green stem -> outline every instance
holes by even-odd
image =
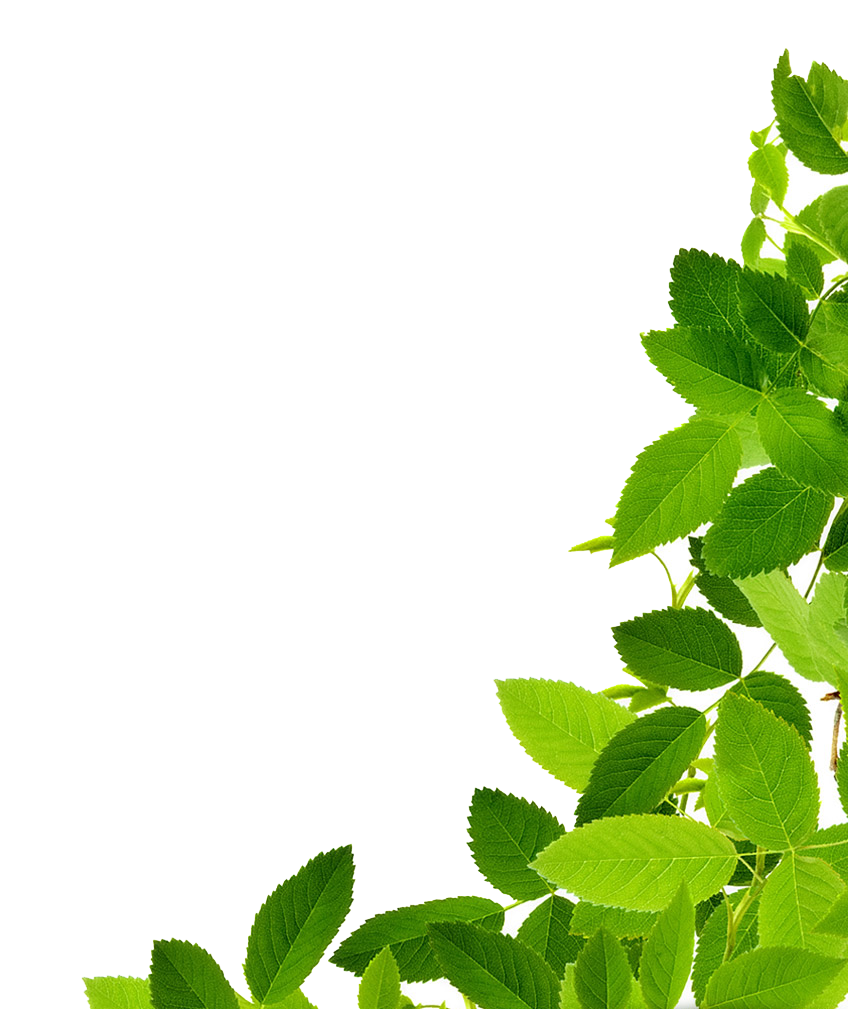
[[[756,853],[755,868],[751,884],[735,911],[727,903],[728,915],[728,934],[723,961],[729,960],[735,947],[736,935],[740,921],[748,909],[758,897],[765,883],[764,871],[765,865],[765,849],[758,846]]]
[[[683,604],[690,593],[695,586],[697,575],[695,571],[690,571],[683,583],[677,591],[677,603],[676,608],[682,608]]]
[[[660,556],[655,551],[651,551],[651,555],[657,559],[663,568],[667,577],[671,590],[673,608],[678,608],[678,596],[677,589],[667,566]]]
[[[475,1004],[463,994],[462,997],[463,997],[465,1009],[476,1009]]]

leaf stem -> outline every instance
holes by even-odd
[[[695,586],[697,575],[695,571],[690,571],[683,583],[677,591],[677,604],[676,608],[682,608],[683,604],[690,593]]]
[[[652,550],[650,554],[657,559],[663,568],[667,577],[671,590],[673,608],[678,608],[678,592],[669,570],[665,563],[656,551]]]
[[[723,961],[729,960],[734,951],[738,926],[745,913],[757,898],[765,883],[765,878],[763,874],[765,869],[765,849],[757,845],[755,867],[752,877],[752,883],[740,901],[735,913],[728,903],[728,934]]]

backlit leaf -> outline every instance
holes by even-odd
[[[810,383],[828,397],[839,399],[848,397],[848,304],[822,302],[815,313],[805,345],[801,351],[800,360],[802,368]]]
[[[643,911],[603,905],[581,900],[575,907],[570,926],[573,933],[588,937],[596,932],[599,928],[603,928],[618,938],[629,939],[647,936],[656,923],[658,911]]]
[[[85,990],[90,1009],[151,1009],[150,987],[147,979],[117,976],[111,977],[84,978]]]
[[[534,908],[519,928],[516,937],[526,945],[540,954],[553,970],[557,977],[563,977],[567,963],[573,963],[586,941],[581,935],[572,934],[571,929],[575,904],[566,898],[556,895],[552,895]]]
[[[801,856],[790,852],[783,856],[781,862],[768,877],[760,897],[759,924],[760,942],[767,946],[796,946],[815,949],[821,952],[844,954],[845,944],[834,939],[814,932],[814,928],[840,894],[846,890],[846,885],[832,867],[821,859]]]
[[[788,947],[759,947],[724,963],[714,972],[706,988],[702,1009],[796,1009],[805,1006],[829,984],[842,970],[844,961],[804,949]]]
[[[358,1009],[398,1009],[401,1001],[400,979],[398,968],[389,948],[387,947],[373,958],[363,974],[358,991]]]
[[[830,244],[839,255],[842,260],[848,262],[848,186],[837,186],[822,195],[819,206],[819,220],[823,231]]]
[[[619,941],[604,929],[599,929],[588,941],[578,956],[574,970],[574,988],[583,1009],[626,1009],[633,983],[633,977],[626,954]]]
[[[695,929],[695,908],[684,879],[669,905],[660,915],[644,946],[640,966],[640,984],[644,998],[650,1009],[674,1009],[684,989],[692,967]]]
[[[748,161],[749,169],[754,180],[765,190],[777,205],[782,206],[785,199],[788,183],[788,174],[784,153],[777,147],[773,145],[767,145],[753,152]]]
[[[791,682],[781,675],[763,670],[758,670],[748,674],[738,683],[728,689],[732,692],[737,693],[757,702],[796,729],[809,747],[812,740],[812,725],[809,710],[802,694]]]

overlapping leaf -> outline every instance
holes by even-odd
[[[190,1006],[194,1009],[239,1009],[236,994],[227,981],[220,967],[206,950],[192,943],[173,939],[154,942],[151,961],[150,984],[151,1001],[155,1009],[185,1009]]]
[[[475,863],[482,874],[493,886],[517,900],[528,900],[549,895],[550,889],[542,878],[528,867],[528,863],[555,838],[564,833],[565,829],[553,815],[531,802],[499,790],[476,789],[472,800],[469,816],[470,846]]]
[[[742,270],[738,283],[739,308],[747,329],[755,340],[770,350],[782,353],[792,353],[805,341],[809,323],[809,313],[803,292],[798,286],[785,278],[746,267]]]
[[[652,611],[613,627],[616,647],[624,662],[637,674],[658,683],[685,690],[702,690],[724,685],[742,674],[742,657],[739,643],[732,630],[709,610],[687,607],[681,609],[671,608]]]
[[[398,965],[401,979],[408,982],[435,980],[442,975],[427,938],[427,925],[433,922],[467,922],[476,924],[488,930],[498,931],[503,927],[504,919],[503,907],[490,899],[469,896],[433,900],[382,913],[369,919],[342,942],[331,957],[329,962],[361,976],[375,955],[385,947],[389,946]]]
[[[804,949],[788,947],[759,947],[724,963],[714,972],[706,988],[702,1009],[795,1009],[806,1006],[834,980],[843,968],[844,961]]]
[[[683,878],[687,880],[693,900],[699,901],[716,892],[729,880],[736,863],[736,853],[730,841],[718,831],[697,821],[649,814],[636,814],[597,820],[571,831],[554,841],[533,861],[533,867],[548,879],[583,900],[638,910],[658,911],[667,906]]]
[[[674,1009],[685,987],[692,967],[695,929],[695,908],[684,879],[669,905],[659,916],[655,926],[645,943],[640,964],[640,984],[645,1001],[650,1009]]]
[[[734,334],[741,342],[745,339],[744,323],[739,312],[737,297],[737,285],[740,268],[733,260],[725,260],[717,255],[694,249],[687,250],[681,249],[673,261],[669,291],[671,296],[670,306],[674,319],[681,325],[706,328],[718,332]]]
[[[591,768],[600,753],[616,732],[634,719],[633,715],[610,699],[567,682],[541,679],[510,679],[496,682],[500,704],[511,730],[531,758],[561,781],[580,792],[588,782]]]
[[[698,1004],[702,1004],[707,985],[712,975],[723,962],[727,943],[728,920],[728,902],[735,911],[744,895],[744,891],[738,891],[729,895],[727,900],[721,904],[707,922],[699,939],[692,972],[692,989]],[[756,947],[759,940],[757,924],[758,903],[756,900],[744,913],[737,927],[734,947],[730,960]]]
[[[599,928],[603,928],[619,939],[632,939],[647,936],[656,922],[658,912],[635,910],[619,907],[596,904],[589,901],[581,900],[575,906],[570,926],[572,933],[588,937],[595,933]]]
[[[782,206],[785,199],[788,183],[788,173],[784,152],[774,145],[767,145],[754,151],[748,162],[750,172],[755,181],[774,201],[778,206]]]
[[[730,489],[741,462],[741,443],[732,423],[722,419],[696,416],[683,425],[662,436],[639,455],[622,492],[615,518],[615,543],[611,566],[649,552],[659,545],[686,535],[713,518]]]
[[[729,688],[729,691],[741,694],[757,702],[795,728],[807,744],[808,750],[812,740],[812,724],[810,714],[805,699],[795,685],[781,675],[763,670],[757,670],[747,675],[738,683]]]
[[[757,415],[761,440],[774,465],[787,476],[803,484],[818,488],[826,493],[841,496],[848,496],[848,438],[827,406],[815,397],[797,389],[777,389],[772,392],[767,400],[759,407]]]
[[[777,568],[786,568],[817,547],[823,530],[833,506],[833,497],[814,488],[802,485],[771,467],[754,474],[741,484],[734,487],[704,539],[703,557],[709,569],[717,575],[744,577]]]
[[[848,399],[848,304],[824,302],[818,306],[805,344],[800,353],[801,366],[809,382],[825,396],[837,399]]]
[[[848,186],[838,186],[821,195],[819,207],[819,219],[822,229],[830,244],[839,255],[842,260],[848,262]]]
[[[398,1009],[401,1001],[400,979],[398,968],[389,948],[387,947],[373,958],[363,974],[358,991],[358,1009]]]
[[[815,831],[819,808],[819,794],[816,773],[805,744],[796,730],[756,702],[737,694],[727,692],[721,702],[715,734],[715,760],[720,794],[733,821],[752,842],[768,849],[781,850],[803,843]]]
[[[351,846],[345,846],[320,854],[308,862],[299,872],[275,889],[258,911],[249,939],[244,969],[250,991],[257,1001],[278,1002],[299,987],[319,961],[341,926],[350,908],[353,889],[353,860]]]
[[[572,934],[571,929],[575,907],[573,902],[561,896],[551,895],[534,909],[519,927],[516,937],[527,946],[540,954],[553,970],[558,978],[562,978],[567,964],[573,963],[585,943],[585,939],[580,935]]]
[[[698,572],[695,579],[695,584],[707,602],[720,614],[727,619],[744,626],[757,627],[762,626],[760,619],[746,597],[729,577],[716,575],[709,571],[703,559],[703,537],[689,537],[689,543],[691,562]]]
[[[830,527],[823,549],[823,558],[825,566],[830,570],[840,572],[848,571],[848,508],[843,505]]]
[[[823,290],[824,278],[820,259],[808,244],[795,241],[786,243],[785,251],[787,274],[788,279],[799,286],[808,300],[819,297]],[[810,338],[808,334],[807,344]]]
[[[444,975],[465,995],[481,1009],[558,1009],[560,982],[551,968],[539,954],[511,936],[494,933],[467,923],[457,922],[432,923],[428,928],[430,940]]]
[[[83,978],[89,1009],[151,1009],[150,987],[148,979],[117,976],[111,977]]]
[[[843,881],[843,890],[824,916],[814,926],[813,932],[833,936],[837,936],[848,939],[848,888],[844,888]]]
[[[593,767],[589,782],[577,805],[576,822],[577,827],[604,816],[649,812],[657,806],[701,751],[706,733],[706,719],[694,708],[674,706],[649,713],[621,730],[607,745]]]
[[[837,898],[846,890],[846,885],[833,868],[821,859],[802,856],[790,852],[784,855],[780,863],[768,877],[760,897],[759,924],[760,942],[767,946],[796,946],[815,949],[821,952],[843,955],[845,944],[815,932],[814,928]]]
[[[633,984],[633,977],[627,957],[621,943],[602,927],[591,936],[577,958],[574,969],[574,990],[583,1009],[626,1009]]]
[[[848,883],[848,822],[817,830],[805,843],[798,848],[799,853],[807,857],[821,858],[834,868],[844,881]]]

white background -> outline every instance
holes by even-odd
[[[668,601],[662,572],[651,557],[608,571],[606,557],[567,553],[572,543],[603,532],[636,452],[689,414],[642,355],[639,332],[669,325],[667,269],[681,245],[735,256],[749,216],[748,133],[769,123],[771,69],[787,44],[799,73],[815,58],[848,75],[843,4],[763,8],[759,3],[577,5],[550,2],[168,3],[22,3],[7,5],[0,26],[3,156],[2,550],[6,841],[4,1004],[85,1007],[81,975],[146,975],[153,938],[189,938],[211,951],[236,987],[251,920],[266,894],[320,850],[352,842],[357,869],[354,905],[342,937],[374,912],[456,893],[498,896],[478,875],[466,847],[465,814],[474,787],[498,787],[540,802],[570,825],[575,796],[533,764],[510,735],[495,700],[494,678],[561,677],[597,689],[622,679],[609,626]],[[354,1007],[357,980],[325,962],[304,988],[321,1009]],[[809,686],[825,793],[824,824],[840,817],[825,769],[832,711]],[[788,206],[834,183],[796,168]],[[745,636],[749,666],[761,655],[763,631]],[[412,994],[459,1002],[436,985]],[[682,553],[666,552],[681,580],[688,569]]]

